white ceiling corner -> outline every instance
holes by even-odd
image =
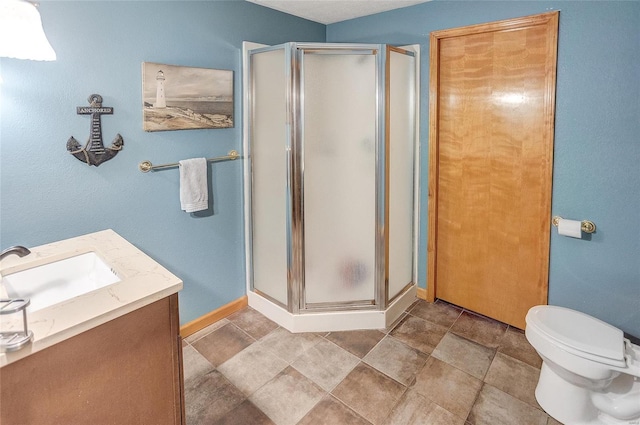
[[[247,0],[253,3],[326,25],[351,19],[370,15],[387,11],[406,7],[426,2],[431,0]]]

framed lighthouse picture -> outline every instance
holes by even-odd
[[[234,126],[233,71],[162,64],[143,61],[142,68],[143,130],[151,132],[156,131],[195,129],[208,129],[229,128]]]

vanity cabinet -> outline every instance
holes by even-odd
[[[178,296],[173,294],[5,366],[0,369],[0,423],[4,425],[25,424],[51,425],[70,424],[130,424],[143,425],[185,424],[182,358],[182,343],[179,333]]]

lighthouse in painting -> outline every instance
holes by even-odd
[[[166,108],[166,104],[164,84],[165,79],[163,71],[159,70],[156,76],[157,86],[156,97],[156,101],[153,106],[156,108]]]

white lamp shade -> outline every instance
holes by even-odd
[[[40,15],[35,5],[25,0],[0,0],[0,57],[8,57],[12,58],[51,61],[56,60],[56,54],[46,37],[43,29]]]

